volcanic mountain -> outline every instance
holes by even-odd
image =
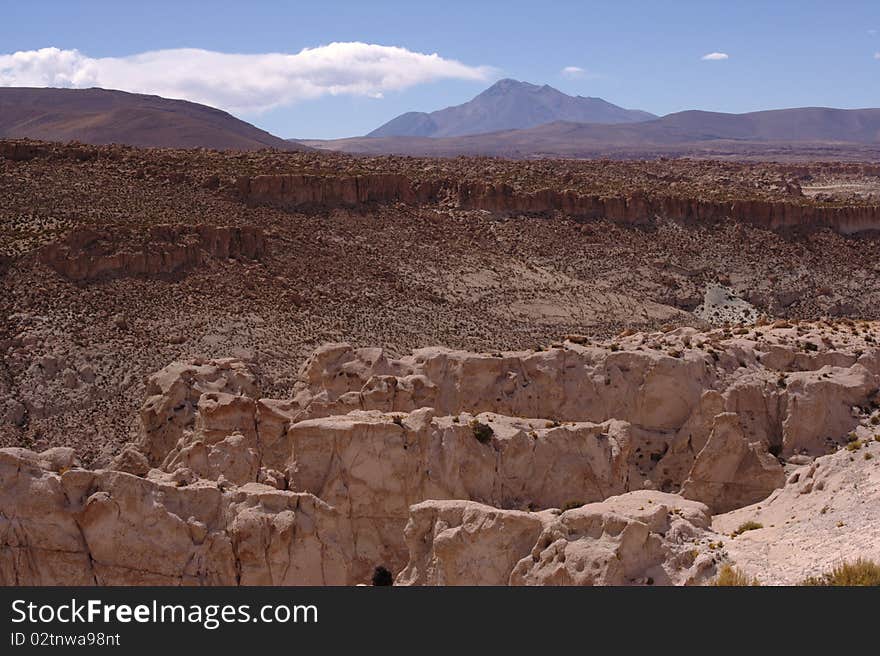
[[[286,141],[218,109],[186,101],[106,89],[17,88],[0,88],[0,137],[23,137],[54,141],[79,141],[94,144],[117,143],[143,147],[208,148],[216,149],[253,150],[268,148],[287,150],[304,150],[304,146]]]
[[[412,137],[449,137],[514,129],[524,129],[558,121],[605,124],[638,122],[657,118],[646,111],[625,109],[599,98],[568,95],[547,85],[541,86],[504,78],[468,102],[429,113],[421,112],[407,112],[369,133],[369,137],[407,136]]]

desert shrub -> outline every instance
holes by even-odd
[[[483,423],[474,418],[470,423],[474,436],[480,443],[485,444],[489,443],[494,433],[493,429],[487,424]]]
[[[568,501],[563,505],[562,510],[563,512],[569,510],[581,507],[581,506],[586,505],[581,501]]]
[[[750,520],[743,523],[732,533],[732,537],[735,537],[741,534],[751,530],[755,530],[763,528],[763,524]]]
[[[859,440],[849,442],[846,446],[846,449],[851,452],[859,450],[862,446],[862,442]]]
[[[880,586],[880,565],[870,560],[860,558],[853,562],[844,563],[836,567],[830,572],[818,577],[809,577],[801,583],[806,586]]]
[[[750,579],[747,575],[740,570],[728,564],[724,564],[721,568],[718,575],[711,585],[722,587],[738,587],[761,586],[757,578]]]

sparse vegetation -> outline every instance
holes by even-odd
[[[844,563],[836,567],[830,572],[818,577],[809,577],[801,583],[805,586],[880,586],[880,565],[870,560],[860,558],[853,562]]]
[[[743,523],[731,534],[732,537],[736,537],[746,532],[750,531],[764,528],[762,524],[751,520]]]
[[[567,501],[563,506],[561,510],[564,512],[570,510],[581,507],[581,506],[586,505],[581,501]]]
[[[722,587],[742,587],[761,586],[757,578],[750,579],[744,572],[725,563],[721,568],[718,575],[711,585]]]

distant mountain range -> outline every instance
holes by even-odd
[[[638,110],[624,109],[600,99],[569,96],[549,87],[503,79],[467,103],[435,112],[403,114],[364,137],[332,140],[284,140],[217,109],[187,101],[101,89],[0,88],[0,138],[26,137],[52,141],[80,141],[93,144],[118,143],[138,146],[248,150],[267,148],[298,150],[310,147],[351,153],[435,156],[480,155],[511,157],[617,157],[690,156],[776,158],[880,160],[880,109],[797,108],[732,114],[689,110],[660,117]]]
[[[367,137],[451,137],[516,129],[525,129],[557,121],[610,124],[635,122],[649,120],[658,117],[645,111],[625,109],[599,98],[567,95],[547,85],[541,86],[503,78],[468,102],[429,113],[408,111],[369,133]]]
[[[836,152],[851,152],[854,158],[880,159],[880,109],[795,108],[738,114],[697,111],[686,111],[659,117],[637,110],[626,110],[599,99],[566,96],[554,89],[504,79],[466,104],[427,114],[404,114],[364,137],[324,141],[303,139],[300,143],[318,148],[354,153],[452,156],[461,154],[518,157],[560,156],[565,157],[636,157],[662,154],[679,155],[730,155],[802,152],[833,158]],[[579,111],[586,117],[592,110],[603,119],[563,119],[559,114]],[[531,126],[485,131],[492,125],[509,125],[515,119]]]
[[[218,109],[187,101],[102,89],[0,88],[0,138],[30,138],[53,141],[78,141],[94,144],[121,143],[135,146],[248,150],[267,148],[297,150],[305,147],[277,137]]]

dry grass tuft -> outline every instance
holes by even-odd
[[[880,586],[880,565],[870,560],[860,558],[850,563],[845,563],[836,567],[830,572],[818,577],[809,577],[801,583],[806,586]]]

